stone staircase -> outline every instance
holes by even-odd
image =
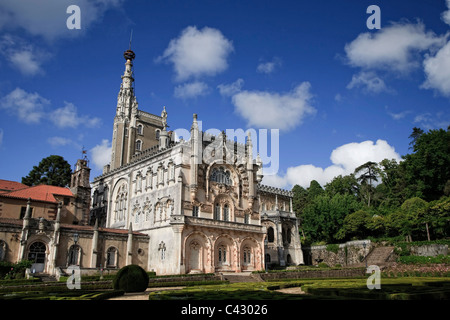
[[[394,247],[392,246],[388,246],[386,247],[375,247],[368,255],[364,261],[359,265],[364,266],[365,266],[367,261],[367,266],[374,265],[378,265],[376,266],[383,267],[388,265],[392,262],[392,258],[394,253]]]
[[[246,282],[262,282],[263,280],[257,274],[253,274],[248,272],[244,272],[240,273],[223,273],[221,274],[223,279],[227,280],[231,283]]]

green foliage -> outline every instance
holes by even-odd
[[[439,255],[435,257],[423,256],[415,256],[410,255],[406,256],[400,256],[398,260],[398,262],[405,264],[440,264],[444,263],[445,264],[449,264],[450,262],[450,256],[448,255]]]
[[[424,131],[419,128],[414,128],[410,136],[412,153],[404,156],[402,161],[398,163],[395,159],[385,159],[378,163],[368,161],[356,168],[354,173],[344,176],[337,176],[322,188],[318,182],[313,179],[307,189],[296,185],[292,190],[294,194],[294,207],[299,216],[303,245],[322,241],[329,243],[368,238],[399,237],[406,241],[442,239],[450,237],[450,126],[446,129]]]
[[[29,186],[33,186],[41,184],[57,186],[64,187],[69,185],[71,180],[71,174],[72,172],[70,164],[62,157],[57,155],[52,155],[48,157],[41,160],[38,166],[34,166],[27,176],[22,178],[22,183]]]
[[[332,197],[325,194],[317,196],[311,203],[306,206],[303,215],[304,220],[302,225],[307,237],[311,239],[311,241],[318,241],[323,240],[329,243],[337,242],[338,238],[338,233],[346,216],[351,213],[359,209],[361,205],[354,196],[346,194],[336,194]]]
[[[339,250],[339,245],[337,244],[329,244],[326,246],[326,250],[334,253],[337,254]]]
[[[0,279],[10,280],[11,279],[22,279],[24,276],[26,268],[30,268],[33,262],[25,260],[23,260],[17,263],[14,263],[3,261],[0,262]]]
[[[57,186],[63,187],[69,185],[71,177],[71,167],[69,163],[62,157],[57,155],[52,155],[48,157],[41,160],[38,166],[33,166],[33,169],[29,172],[28,176],[22,178],[22,183],[31,186],[42,184]]]
[[[144,269],[137,265],[129,265],[120,269],[117,273],[113,281],[113,286],[115,290],[122,290],[126,292],[141,292],[146,290],[149,284],[149,279],[148,275]]]

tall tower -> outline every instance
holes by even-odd
[[[126,61],[125,68],[120,89],[117,100],[116,114],[114,120],[114,125],[112,143],[112,148],[111,169],[117,168],[129,162],[131,157],[134,152],[136,117],[138,109],[138,105],[135,97],[133,83],[134,83],[133,72],[133,61],[135,57],[135,53],[130,49],[124,52],[124,57]]]
[[[155,115],[138,109],[138,105],[134,91],[133,62],[135,55],[131,48],[124,52],[124,57],[126,61],[125,68],[117,100],[116,114],[115,114],[113,130],[111,162],[107,170],[113,170],[129,163],[134,155],[139,153],[145,150],[156,146],[162,142],[162,148],[166,148],[170,143],[167,131],[167,113],[164,108],[161,116]]]
[[[91,197],[90,174],[90,169],[88,165],[88,160],[86,156],[82,159],[78,159],[73,172],[71,176],[71,180],[70,189],[73,194],[76,195],[75,200],[74,212],[75,218],[74,223],[85,225],[88,223],[90,208]],[[86,151],[83,149],[83,153],[85,156]]]

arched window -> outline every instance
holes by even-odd
[[[243,260],[244,264],[251,264],[251,249],[249,247],[245,247],[243,251]]]
[[[160,138],[160,130],[156,130],[155,133],[156,139],[159,140]]]
[[[223,220],[225,221],[229,221],[229,208],[228,204],[225,204],[223,208]]]
[[[80,264],[81,252],[81,248],[77,245],[72,245],[69,250],[68,257],[68,266],[73,265],[78,265]]]
[[[32,261],[34,263],[45,263],[46,246],[44,243],[40,242],[34,242],[30,247],[28,256],[28,260]]]
[[[117,256],[118,252],[116,248],[112,247],[111,247],[107,250],[106,263],[106,267],[110,267],[109,268],[113,267],[117,267]]]
[[[222,245],[218,247],[218,262],[222,264],[225,264],[227,261],[227,250],[226,246]]]
[[[218,167],[220,168],[214,168],[211,174],[210,179],[212,181],[219,183],[228,185],[232,185],[232,183],[231,174],[229,170],[226,170],[222,167]]]
[[[143,133],[143,125],[141,124],[140,123],[137,127],[137,133],[140,135],[144,134]]]
[[[142,149],[142,142],[141,140],[137,140],[136,143],[136,151],[141,151]]]
[[[216,220],[220,220],[220,204],[218,203],[216,203],[214,209],[214,219]]]
[[[267,230],[267,235],[268,241],[269,243],[273,243],[274,241],[274,229],[271,227],[270,226]]]

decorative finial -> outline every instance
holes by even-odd
[[[129,48],[128,50],[124,52],[124,56],[125,60],[133,60],[135,57],[135,53],[131,50],[132,36],[133,30],[131,30],[129,46]]]

